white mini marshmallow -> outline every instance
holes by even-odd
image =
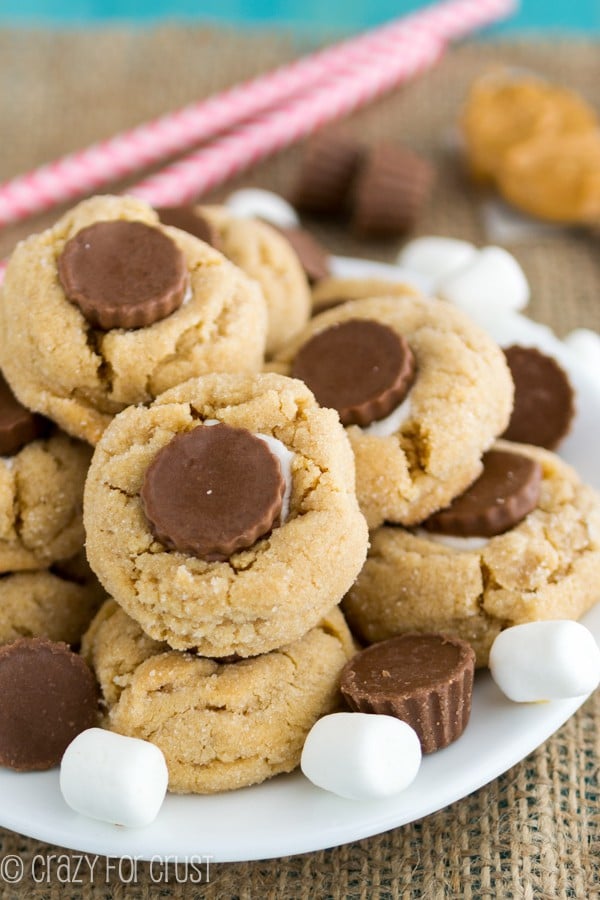
[[[498,316],[523,309],[527,305],[530,294],[528,282],[522,269],[514,257],[501,247],[490,246],[482,248],[473,259],[462,268],[441,279],[438,288],[438,295],[457,306],[477,320],[481,317],[486,320],[493,316]]]
[[[498,634],[490,650],[489,667],[494,681],[508,698],[516,702],[532,702],[583,696],[594,690],[600,682],[600,650],[592,633],[583,625],[572,620],[553,620],[527,623],[508,628]]]
[[[573,331],[564,338],[564,342],[570,350],[575,353],[579,362],[588,369],[590,375],[600,380],[600,334],[590,329],[581,328]]]
[[[299,218],[294,208],[281,196],[271,191],[255,188],[248,188],[233,192],[224,203],[231,214],[238,218],[260,218],[280,228],[296,227],[299,223]]]
[[[395,795],[407,787],[416,777],[421,761],[421,745],[416,732],[406,723],[392,716],[358,713],[341,712],[325,716],[317,721],[307,736],[302,753],[301,766],[304,775],[318,787],[346,798],[359,800],[380,799]]]
[[[440,236],[424,236],[411,241],[403,247],[397,258],[398,264],[431,279],[431,290],[435,292],[441,279],[462,268],[476,257],[478,252],[476,247],[472,243],[457,239]]]
[[[417,528],[414,532],[414,536],[425,540],[429,540],[455,550],[462,552],[476,551],[482,549],[488,545],[490,539],[485,537],[472,536],[468,537],[431,532],[425,529]]]
[[[410,416],[411,407],[409,395],[403,402],[396,407],[384,418],[373,422],[361,429],[364,434],[380,437],[384,437],[389,436],[397,432],[401,426]]]
[[[284,524],[288,517],[290,500],[292,488],[292,462],[295,454],[287,448],[283,443],[273,436],[260,433],[254,433],[256,437],[260,439],[266,443],[269,449],[277,459],[279,463],[281,472],[285,482],[285,488],[280,515],[280,524]]]
[[[165,798],[168,782],[167,766],[162,751],[152,743],[98,728],[91,728],[80,733],[68,746],[63,756],[60,771],[60,788],[65,801],[73,810],[87,817],[123,826],[136,827],[148,825],[155,819]]]

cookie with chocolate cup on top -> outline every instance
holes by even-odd
[[[469,485],[481,472],[481,457],[507,425],[512,405],[513,385],[503,354],[493,341],[459,310],[442,301],[409,295],[401,297],[377,297],[350,302],[316,316],[302,333],[274,358],[273,369],[303,379],[321,404],[337,409],[355,454],[358,501],[371,529],[387,521],[412,525],[442,507]]]
[[[174,226],[197,236],[221,252],[232,262],[259,284],[267,305],[268,320],[266,352],[271,355],[303,328],[309,318],[310,308],[310,295],[308,282],[298,255],[287,236],[271,225],[258,219],[236,217],[225,206],[208,205],[204,206],[170,207],[157,210],[163,224]]]
[[[84,483],[91,456],[90,447],[60,432],[52,422],[31,412],[18,402],[0,372],[0,573],[39,569],[73,556],[82,549],[84,540],[82,513]]]
[[[217,374],[191,380],[161,395],[147,408],[129,408],[115,418],[96,448],[86,484],[84,507],[88,560],[105,588],[150,636],[177,649],[195,648],[202,656],[258,655],[302,637],[345,594],[366,558],[367,528],[355,498],[353,454],[335,411],[320,408],[307,388],[299,381],[272,374],[250,376]]]
[[[86,200],[64,215],[53,227],[20,243],[10,257],[0,298],[0,363],[15,395],[25,406],[52,419],[70,434],[94,444],[115,414],[129,405],[148,402],[163,391],[191,377],[211,371],[257,371],[262,365],[266,336],[266,304],[258,286],[212,247],[185,232],[160,224],[157,213],[146,204],[133,198],[102,196]]]
[[[536,620],[579,618],[598,600],[600,577],[600,495],[581,481],[574,470],[556,455],[539,447],[498,441],[484,459],[484,472],[460,497],[412,530],[385,525],[373,532],[367,562],[342,604],[352,630],[368,642],[381,641],[406,632],[442,631],[468,641],[475,649],[478,666],[486,666],[492,641],[503,628]]]
[[[169,790],[178,793],[208,793],[239,788],[294,769],[299,763],[304,739],[316,720],[340,706],[339,679],[342,668],[355,652],[355,645],[339,608],[329,609],[303,636],[265,654],[246,659],[212,659],[170,648],[167,644],[152,639],[112,600],[100,609],[82,643],[82,654],[98,676],[105,712],[102,726],[119,733],[153,742],[164,752],[169,772]]]

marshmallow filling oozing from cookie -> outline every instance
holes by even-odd
[[[305,382],[321,406],[337,409],[342,425],[356,424],[364,428],[391,415],[403,402],[414,381],[416,370],[415,358],[406,339],[387,326],[371,319],[350,319],[327,328],[315,335],[300,348],[293,362],[291,375]]]
[[[171,238],[159,229],[138,221],[112,220],[97,222],[77,232],[66,244],[58,260],[59,279],[69,301],[75,304],[93,327],[105,330],[120,328],[128,329],[145,327],[167,317],[182,305],[188,283],[187,265],[183,254]]]
[[[52,428],[52,423],[41,415],[33,413],[21,404],[14,396],[9,386],[0,372],[0,457],[12,457],[27,444],[37,439],[48,436]]]
[[[493,450],[483,456],[483,472],[470,487],[447,507],[433,514],[420,525],[427,531],[447,535],[469,537],[491,537],[506,532],[523,520],[538,505],[542,479],[542,469],[537,461],[516,453]]]
[[[264,436],[257,436],[246,430],[219,423],[210,427],[203,425],[172,439],[156,456],[146,472],[141,492],[141,502],[153,535],[168,548],[196,556],[207,561],[225,561],[236,551],[248,548],[280,523],[288,486],[282,470],[279,455],[272,453]]]

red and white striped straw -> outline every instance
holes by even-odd
[[[445,43],[437,37],[423,33],[400,39],[389,39],[388,52],[379,53],[331,79],[327,83],[240,127],[181,160],[127,189],[127,193],[158,207],[185,203],[201,195],[263,159],[311,134],[326,124],[344,116],[433,65],[443,53]]]
[[[517,0],[447,0],[281,67],[252,80],[59,159],[0,185],[0,226],[24,219],[36,213],[96,191],[105,185],[185,150],[332,78],[344,75],[351,67],[376,59],[384,46],[390,47],[396,39],[405,43],[420,36],[433,42],[457,39],[514,11]],[[348,111],[361,104],[350,104]]]

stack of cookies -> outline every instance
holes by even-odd
[[[66,481],[84,490],[83,521],[88,562],[109,596],[83,637],[81,651],[98,679],[105,728],[154,742],[166,756],[171,791],[205,793],[245,786],[297,767],[306,734],[318,718],[338,707],[340,672],[357,651],[356,638],[368,643],[408,632],[447,632],[472,644],[479,665],[485,665],[493,637],[506,625],[535,618],[577,617],[597,599],[592,586],[600,572],[600,501],[552,452],[498,440],[509,424],[515,389],[506,357],[490,338],[453,305],[382,284],[329,284],[329,307],[309,321],[312,300],[304,272],[286,238],[262,222],[239,221],[217,206],[157,212],[132,198],[100,197],[83,202],[48,231],[22,242],[11,257],[0,299],[0,364],[26,415],[46,417],[72,437],[49,438],[70,446],[77,438],[95,446],[94,455],[79,442],[80,466]],[[73,556],[83,540],[80,517],[76,546],[59,552]]]

